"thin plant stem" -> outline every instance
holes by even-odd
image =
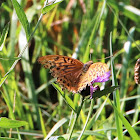
[[[13,115],[15,112],[15,106],[16,98],[16,94],[15,92],[14,96],[13,109]],[[12,128],[10,128],[9,137],[10,138],[11,138],[12,132]]]
[[[94,104],[94,100],[92,98],[91,102],[90,109],[88,113],[88,114],[85,125],[84,126],[77,140],[80,140],[85,130],[90,117],[92,113]]]
[[[74,127],[78,118],[83,105],[84,101],[84,97],[83,95],[81,103],[78,109],[77,113],[74,114],[74,120],[71,122],[73,123],[70,130],[70,134],[68,140],[70,140],[74,129]]]

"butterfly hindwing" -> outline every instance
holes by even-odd
[[[96,63],[94,63],[91,65],[90,66],[86,73],[81,76],[79,81],[78,88],[78,92],[81,92],[88,84],[90,87],[91,82],[97,78],[98,77],[102,77],[105,73],[109,71],[108,65],[104,63],[98,62]]]

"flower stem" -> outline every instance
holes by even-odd
[[[90,117],[92,113],[94,104],[94,100],[92,98],[91,102],[90,109],[88,113],[87,119],[85,124],[77,140],[80,140],[85,130]]]
[[[70,134],[68,140],[70,140],[74,129],[74,127],[78,118],[83,105],[84,101],[84,97],[83,95],[80,106],[78,108],[77,113],[74,114],[74,120],[72,121],[72,125],[70,129]]]

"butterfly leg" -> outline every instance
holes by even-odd
[[[100,87],[97,85],[96,84],[93,88],[93,85],[90,85],[90,92],[91,96],[90,99],[94,98],[93,97],[93,93],[98,90],[100,90]]]

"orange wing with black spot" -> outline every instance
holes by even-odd
[[[82,72],[82,69],[84,64],[80,61],[76,59],[70,57],[58,55],[45,55],[47,56],[40,57],[38,60],[38,62],[43,65],[44,65],[45,68],[49,68],[51,73],[53,77],[57,78],[57,82],[64,88],[65,88],[74,93],[78,92],[77,91],[77,83],[79,82],[79,78]]]

